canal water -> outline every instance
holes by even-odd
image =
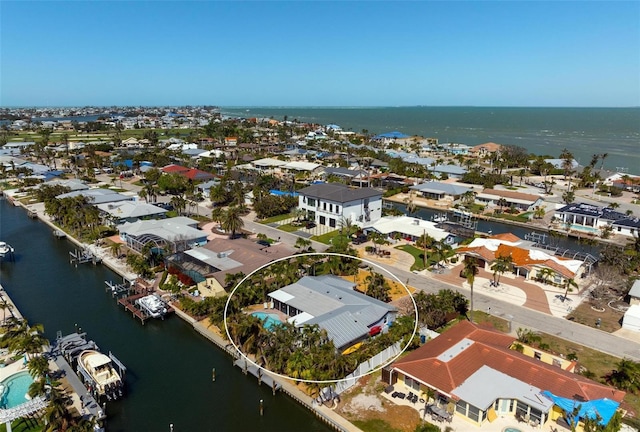
[[[545,236],[545,243],[561,249],[567,249],[572,251],[588,253],[594,256],[598,256],[600,248],[600,244],[586,244],[574,238],[568,237],[552,237],[543,231],[536,230],[519,226],[483,220],[478,220],[476,231],[494,234],[511,233],[522,239],[524,239],[532,233]],[[425,208],[418,208],[413,217],[430,221],[435,216],[440,216],[444,212]],[[406,207],[404,204],[391,202],[389,200],[389,204],[406,214]],[[449,221],[456,222],[456,217],[452,212],[446,213]]]
[[[118,306],[109,293],[105,292],[105,280],[120,281],[119,276],[101,265],[82,264],[76,268],[69,263],[69,253],[75,246],[66,240],[57,240],[48,226],[36,220],[29,219],[26,212],[0,198],[0,239],[15,247],[15,262],[2,262],[0,270],[0,282],[21,312],[30,322],[43,324],[47,338],[54,340],[58,329],[65,334],[74,331],[77,324],[104,351],[111,351],[129,368],[126,380],[127,395],[123,400],[107,404],[107,431],[169,431],[171,423],[175,432],[192,431],[330,431],[328,427],[300,405],[282,393],[273,394],[265,385],[260,386],[252,375],[245,376],[240,369],[232,365],[232,359],[193,330],[189,325],[174,315],[163,321],[148,321],[144,326]],[[264,415],[260,417],[259,404],[264,399]],[[215,366],[217,380],[212,383],[212,370]]]

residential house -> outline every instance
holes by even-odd
[[[168,263],[176,267],[189,276],[196,282],[205,286],[200,291],[204,293],[209,293],[214,296],[226,294],[224,288],[226,284],[225,279],[227,274],[242,273],[247,275],[270,262],[292,255],[294,251],[290,246],[280,243],[267,247],[252,240],[241,238],[231,240],[227,238],[218,238],[200,247],[193,248],[169,257]]]
[[[491,142],[480,144],[473,147],[468,151],[473,156],[482,158],[495,153],[501,151],[502,145]]]
[[[619,212],[609,207],[603,207],[582,203],[571,203],[555,211],[554,218],[562,222],[569,230],[582,231],[594,234],[600,234],[602,229],[606,227],[611,226],[613,233],[632,237],[640,233],[640,220],[636,217]]]
[[[123,201],[134,201],[136,196],[132,196],[121,194],[110,189],[95,188],[93,189],[87,189],[75,190],[56,196],[57,199],[61,199],[71,197],[82,196],[86,197],[91,204],[95,205],[105,203],[111,203]]]
[[[449,245],[455,243],[455,235],[437,227],[436,223],[407,216],[386,216],[372,223],[366,224],[363,227],[364,233],[375,232],[382,234],[392,241],[398,237],[411,241],[415,241],[425,234],[438,241],[442,241]]]
[[[319,183],[299,190],[299,208],[306,211],[307,217],[320,225],[337,228],[343,219],[361,226],[366,223],[378,221],[382,215],[382,192],[372,188],[353,188],[337,183]]]
[[[117,226],[121,239],[131,248],[140,252],[148,243],[152,243],[154,248],[163,249],[168,249],[170,252],[175,253],[200,245],[206,244],[207,240],[207,233],[198,229],[198,221],[185,217],[173,217],[173,218],[154,220],[140,220],[130,223],[128,222]]]
[[[369,174],[366,170],[358,169],[351,169],[343,167],[326,167],[322,173],[322,177],[326,180],[333,176],[342,179],[346,183],[351,184],[355,186],[369,185]]]
[[[454,183],[446,183],[434,181],[423,183],[410,187],[411,190],[415,190],[421,197],[433,200],[447,200],[452,202],[459,199],[463,195],[468,192],[473,191],[473,188],[464,186]]]
[[[539,206],[543,204],[543,198],[538,195],[522,193],[508,190],[494,189],[485,189],[476,195],[476,203],[490,207],[498,207],[500,202],[504,202],[503,207],[509,208],[513,207],[520,211],[533,211]]]
[[[429,169],[434,175],[440,178],[449,178],[460,179],[467,173],[467,169],[463,167],[456,165],[450,165],[439,165],[433,166]]]
[[[522,276],[526,279],[534,278],[548,280],[557,285],[564,285],[567,280],[578,278],[589,264],[582,260],[566,258],[549,254],[545,251],[533,248],[526,248],[524,242],[516,236],[510,233],[496,235],[486,238],[476,238],[468,245],[457,249],[457,253],[466,257],[472,257],[476,259],[479,267],[491,272],[491,264],[499,257],[511,257],[513,269],[513,273],[517,276]]]
[[[501,416],[512,416],[540,428],[554,425],[554,421],[567,426],[567,419],[573,415],[573,407],[580,405],[614,408],[598,410],[604,425],[608,423],[625,395],[623,391],[601,384],[552,364],[530,357],[511,348],[516,338],[491,329],[478,326],[467,321],[461,321],[421,347],[393,363],[389,382],[402,391],[410,390],[422,396],[435,392],[435,401],[449,412],[473,425],[481,426]],[[578,420],[595,415],[586,411],[578,414]],[[568,412],[562,409],[568,405]]]
[[[334,344],[339,353],[353,345],[370,337],[387,331],[395,319],[397,312],[395,307],[356,291],[354,283],[332,275],[322,276],[306,276],[294,283],[281,288],[268,294],[274,308],[284,313],[289,317],[287,321],[298,327],[305,325],[317,325],[322,329],[326,330],[329,338]]]
[[[148,203],[132,201],[123,201],[114,203],[103,203],[96,205],[102,214],[105,225],[116,226],[129,222],[131,223],[140,220],[165,218],[167,210]]]

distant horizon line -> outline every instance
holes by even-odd
[[[521,105],[227,105],[205,104],[186,104],[178,105],[174,104],[164,105],[118,105],[111,104],[107,105],[12,105],[4,106],[0,105],[0,109],[38,109],[75,108],[79,109],[84,108],[168,108],[201,107],[207,106],[216,107],[222,109],[331,109],[376,109],[429,108],[530,108],[553,109],[635,109],[640,108],[640,105],[632,106],[553,106],[533,105],[529,106]]]

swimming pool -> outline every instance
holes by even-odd
[[[260,319],[263,323],[263,327],[268,330],[272,330],[273,326],[282,324],[282,322],[278,316],[279,315],[260,312],[255,312],[251,314]]]
[[[502,432],[522,432],[521,430],[515,427],[507,427],[503,429]]]
[[[29,387],[33,382],[33,378],[27,370],[13,375],[0,382],[0,408],[7,409],[15,407],[24,403],[30,399],[27,394]]]

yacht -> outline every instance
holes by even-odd
[[[0,258],[3,258],[8,255],[12,255],[14,252],[14,248],[5,242],[0,241]]]
[[[116,370],[110,357],[96,350],[90,349],[81,352],[78,358],[78,367],[80,371],[86,378],[90,378],[91,389],[99,397],[103,396],[110,400],[115,400],[122,397],[123,382],[120,376]]]
[[[168,309],[167,303],[158,296],[153,294],[137,299],[135,302],[140,308],[150,316],[154,318],[158,318],[162,317],[167,313]]]

